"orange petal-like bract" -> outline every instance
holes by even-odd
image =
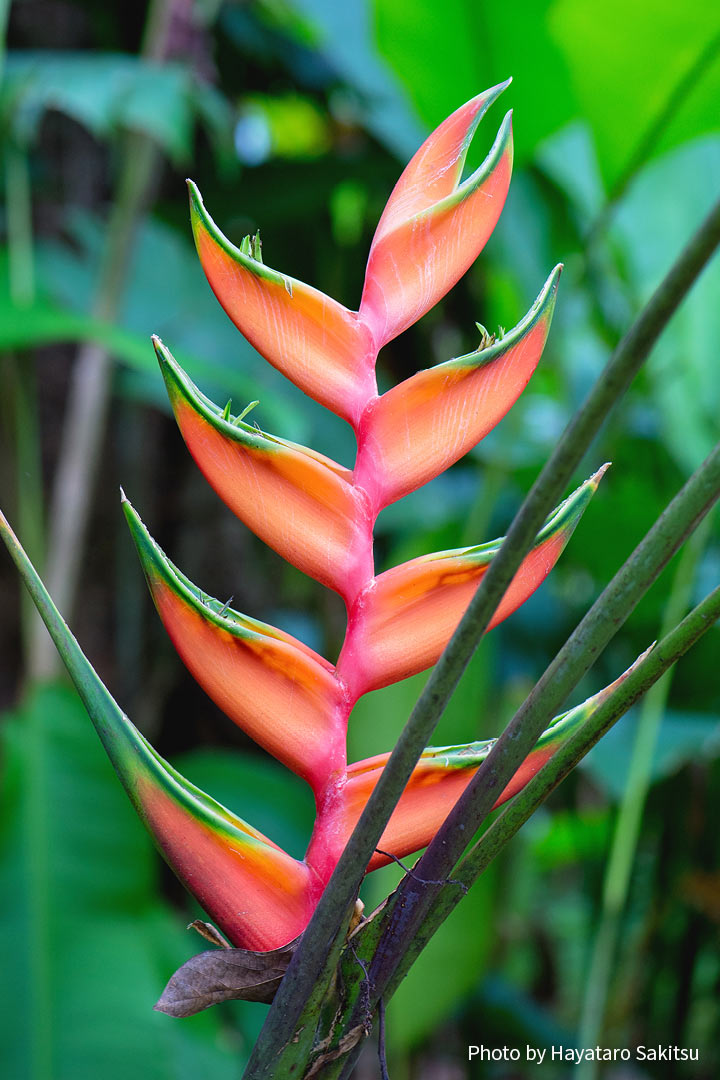
[[[435,663],[446,645],[475,593],[491,561],[502,543],[500,539],[477,547],[450,550],[417,558],[380,574],[360,595],[350,614],[350,629],[338,663],[338,672],[356,694],[385,686],[423,670]],[[596,489],[603,469],[579,488],[551,514],[506,592],[490,623],[489,630],[514,612],[539,586],[555,564]]]
[[[376,853],[367,869],[373,870],[389,862],[388,854],[398,859],[417,851],[428,844],[495,744],[495,739],[463,745],[428,749],[423,753],[379,842],[378,848],[387,855]],[[635,664],[612,683],[584,702],[553,720],[513,776],[494,805],[495,809],[519,793],[540,769],[583,725],[633,669]],[[377,783],[390,755],[386,753],[349,765],[347,771],[348,779],[344,794],[345,829],[349,837]]]
[[[367,328],[357,315],[326,295],[301,282],[272,270],[256,258],[231,244],[208,215],[196,186],[190,182],[191,217],[198,253],[209,283],[227,314],[250,342],[265,358],[311,397],[348,420],[356,419],[366,398],[375,389],[374,360]]]
[[[344,718],[339,715],[341,695],[332,664],[287,633],[243,615],[207,596],[182,575],[155,543],[130,503],[124,500],[124,509],[156,607],[165,627],[180,656],[195,679],[223,711],[258,744],[318,789],[332,769],[344,767],[344,754],[337,755],[344,742]]]
[[[270,950],[288,943],[301,933],[310,917],[319,888],[312,872],[305,863],[297,861],[227,810],[188,783],[147,746],[145,761],[138,755],[138,746],[142,738],[138,732],[126,783],[130,795],[164,857],[176,874],[234,945],[245,949]]]
[[[424,315],[464,274],[483,248],[499,217],[509,186],[512,167],[512,141],[511,116],[507,113],[494,144],[485,160],[472,176],[458,185],[459,174],[467,145],[462,138],[448,139],[459,151],[451,169],[447,161],[447,147],[442,136],[437,141],[440,168],[448,167],[447,177],[438,182],[439,191],[444,191],[451,177],[452,186],[447,194],[421,209],[415,209],[424,202],[415,195],[414,177],[428,172],[432,149],[426,150],[427,143],[417,152],[422,162],[416,166],[414,158],[408,167],[410,178],[406,185],[401,177],[397,199],[391,195],[389,212],[382,219],[371,245],[359,314],[372,332],[375,347],[379,349]],[[446,123],[473,132],[473,110],[466,105]]]
[[[42,582],[4,517],[0,512],[0,536],[6,544],[82,698],[106,752],[135,807],[173,871],[236,947],[268,951],[293,941],[306,926],[322,887],[314,872],[185,779],[155,751],[120,708],[91,665],[55,607]]]
[[[371,524],[367,516],[364,497],[352,484],[352,473],[319,453],[267,434],[240,421],[228,420],[192,383],[162,344],[156,340],[156,349],[172,406],[183,437],[199,468],[222,499],[256,535],[299,569],[343,595],[349,603],[354,599],[359,581],[366,580],[368,552],[364,541]]]
[[[371,407],[362,422],[355,480],[368,491],[375,506],[379,509],[416,489],[451,466],[496,426],[524,390],[540,358],[549,331],[561,267],[555,268],[527,316],[495,344],[420,372],[383,394]]]
[[[415,215],[428,209],[454,192],[460,181],[468,150],[475,132],[486,111],[510,84],[511,80],[506,80],[475,97],[456,110],[431,133],[404,169],[389,198],[376,228],[374,242],[378,241]]]

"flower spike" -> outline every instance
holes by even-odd
[[[210,285],[227,314],[252,345],[273,365],[311,397],[351,422],[357,418],[366,400],[376,392],[373,358],[369,332],[358,316],[318,290],[265,266],[259,258],[259,250],[237,248],[225,237],[208,214],[196,185],[188,180],[193,231],[199,256]]]
[[[359,312],[351,311],[330,297],[263,264],[259,235],[233,246],[208,215],[195,184],[189,182],[192,227],[202,267],[223,308],[252,345],[296,386],[352,424],[358,444],[352,471],[314,450],[268,434],[245,418],[252,405],[235,417],[209,400],[191,381],[157,337],[153,341],[175,417],[190,452],[212,487],[239,519],[282,557],[343,597],[348,613],[344,643],[336,666],[287,633],[242,614],[206,595],[165,557],[124,495],[123,507],[157,610],[182,660],[213,701],[260,746],[312,785],[316,818],[304,861],[299,862],[178,774],[124,716],[74,640],[1,514],[0,531],[68,668],[119,777],[167,861],[231,941],[241,949],[281,951],[301,935],[388,760],[387,753],[347,767],[345,731],[359,696],[421,671],[437,661],[476,592],[503,540],[419,557],[374,576],[373,529],[378,512],[447,469],[489,432],[511,408],[539,363],[550,325],[561,267],[555,268],[527,316],[498,340],[484,332],[478,350],[420,372],[378,397],[374,367],[379,349],[420,318],[453,286],[483,248],[502,210],[513,165],[511,114],[506,115],[487,158],[471,176],[462,180],[469,145],[484,114],[509,83],[503,83],[474,98],[453,113],[423,142],[392,191],[371,243]],[[385,830],[379,846],[399,858],[426,845],[494,744],[481,742],[424,751]],[[602,468],[550,514],[497,608],[489,629],[507,617],[542,583],[567,543],[603,474]],[[614,687],[552,722],[498,800],[511,798]],[[276,972],[279,956],[260,966]],[[255,971],[257,952],[243,960]],[[386,860],[377,853],[369,869]]]
[[[356,482],[367,490],[378,510],[419,487],[448,468],[491,431],[513,405],[525,388],[541,356],[550,327],[562,265],[553,270],[531,309],[522,321],[498,341],[469,354],[420,372],[383,394],[370,409],[361,423],[358,462],[354,475]]]
[[[512,133],[510,112],[504,119],[493,146],[483,164],[467,180],[458,184],[467,145],[462,126],[470,136],[484,109],[474,101],[461,108],[425,142],[399,181],[399,192],[392,194],[371,246],[359,314],[370,329],[377,350],[423,316],[457,282],[480,253],[497,222],[508,190],[512,167]],[[444,195],[430,204],[417,193],[415,179],[429,173],[435,177],[434,187]],[[433,149],[438,150],[437,167],[433,167]],[[447,141],[441,131],[449,124]],[[488,93],[495,97],[504,86]],[[446,167],[446,176],[437,176]],[[459,129],[453,138],[449,132]]]
[[[338,672],[357,695],[382,687],[426,669],[437,661],[475,593],[491,561],[503,542],[501,538],[481,546],[450,550],[416,558],[379,575],[359,597],[350,615],[350,625],[344,648],[338,661]],[[597,487],[606,467],[602,468],[572,494],[550,515],[504,596],[488,628],[492,629],[516,610],[543,582],[564,549]]]
[[[123,499],[123,507],[155,605],[179,655],[195,679],[223,711],[257,743],[318,790],[332,770],[344,767],[344,724],[339,714],[342,695],[331,664],[297,639],[273,627],[243,615],[204,594],[177,569],[156,544],[128,499]]]
[[[159,756],[121,710],[88,661],[55,606],[27,556],[4,517],[0,513],[0,532],[81,696],[104,747],[133,804],[174,872],[237,947],[268,950],[288,943],[302,931],[313,909],[313,891],[319,889],[308,867],[292,857],[189,782]]]
[[[412,854],[428,844],[494,745],[495,739],[463,745],[428,749],[423,753],[377,847],[399,858]],[[493,810],[519,793],[547,761],[577,732],[608,697],[627,677],[634,668],[635,663],[616,680],[583,703],[555,718],[540,737],[534,748],[511,779],[494,805]],[[348,837],[358,820],[390,756],[383,754],[348,766],[348,781],[345,791],[345,829]],[[385,856],[376,853],[367,869],[373,870],[391,861]]]
[[[261,539],[298,568],[343,595],[348,604],[353,601],[360,580],[366,580],[368,551],[363,541],[370,526],[364,494],[352,486],[351,472],[315,451],[269,435],[249,425],[229,419],[197,389],[159,339],[153,339],[175,416],[186,444],[206,478],[230,509]]]

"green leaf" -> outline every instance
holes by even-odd
[[[290,5],[315,31],[313,44],[347,83],[359,91],[360,105],[365,115],[365,122],[380,139],[404,158],[410,157],[421,143],[424,136],[423,129],[402,91],[401,81],[378,53],[374,42],[371,5],[367,0],[345,0],[341,3],[325,0],[291,0]]]
[[[709,24],[707,5],[697,0],[679,6],[671,0],[641,0],[631,5],[615,0],[604,3],[600,20],[595,6],[575,0],[481,4],[471,0],[448,0],[440,7],[431,0],[373,0],[378,51],[405,84],[410,97],[430,130],[455,108],[481,90],[511,75],[515,78],[510,100],[517,110],[516,147],[519,159],[528,157],[542,140],[574,119],[586,118],[598,144],[602,172],[611,183],[618,179],[645,145],[645,156],[656,154],[697,134],[715,130],[720,89],[720,55],[717,25]]]
[[[176,61],[158,65],[135,56],[118,53],[89,53],[16,51],[8,54],[3,98],[12,105],[12,121],[16,138],[25,143],[36,137],[44,113],[49,110],[61,111],[100,137],[108,137],[123,129],[141,132],[155,140],[175,162],[182,162],[190,157],[195,119],[199,117],[209,128],[211,135],[217,143],[220,124],[231,126],[230,110],[219,94],[197,84],[190,68]]]
[[[654,402],[660,412],[661,438],[684,473],[694,470],[711,450],[717,438],[717,419],[720,414],[720,368],[717,361],[717,343],[720,338],[720,259],[711,261],[658,343],[647,367]],[[699,226],[720,187],[720,138],[716,136],[697,140],[670,153],[645,168],[625,196],[614,217],[612,235],[620,251],[631,288],[638,302],[644,304],[658,285],[663,271],[677,256],[687,236]]]
[[[179,920],[157,897],[155,861],[151,845],[124,794],[75,694],[63,686],[36,687],[20,710],[3,718],[2,739],[4,774],[0,792],[0,951],[4,976],[0,988],[0,1076],[38,1080],[124,1080],[142,1064],[142,1080],[190,1080],[194,1069],[217,1080],[236,1076],[237,1062],[221,1034],[216,1016],[195,1017],[189,1026],[174,1024],[151,1009],[168,976],[193,950],[194,940],[180,928]]]

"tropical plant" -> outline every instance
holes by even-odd
[[[478,123],[507,82],[462,105],[430,136],[406,167],[383,212],[371,246],[358,312],[263,264],[259,234],[233,246],[211,220],[194,185],[190,184],[192,222],[202,266],[222,306],[252,345],[297,386],[352,425],[358,443],[354,469],[268,433],[208,399],[190,380],[161,341],[153,340],[176,420],[192,456],[217,493],[243,522],[285,559],[343,597],[348,614],[345,640],[335,665],[286,632],[239,613],[200,590],[165,556],[123,494],[123,506],[156,607],[179,654],[200,685],[243,731],[311,786],[316,802],[315,826],[304,860],[296,859],[189,782],[160,757],[114,702],[63,622],[4,518],[1,530],[84,700],[115,769],[169,864],[244,958],[238,984],[220,989],[217,962],[192,968],[206,973],[201,990],[180,973],[160,1007],[181,1016],[229,995],[270,1001],[291,955],[324,895],[326,920],[332,875],[349,887],[343,868],[355,857],[354,877],[428,846],[439,829],[443,844],[485,777],[481,798],[455,838],[454,858],[436,874],[425,874],[439,840],[410,877],[409,889],[453,885],[462,892],[473,879],[448,875],[486,812],[526,790],[530,794],[500,830],[503,843],[594,740],[707,626],[709,611],[598,694],[536,731],[538,711],[520,739],[516,722],[501,740],[438,748],[416,746],[424,728],[411,720],[415,748],[347,764],[345,734],[358,698],[435,665],[452,638],[449,661],[437,669],[447,685],[433,704],[431,683],[424,709],[439,712],[478,636],[512,613],[542,582],[563,550],[606,469],[600,469],[547,517],[542,504],[554,486],[562,486],[618,389],[583,417],[587,431],[566,440],[567,461],[515,521],[509,539],[422,556],[375,575],[372,532],[379,512],[450,467],[490,431],[514,404],[538,364],[548,333],[561,267],[554,269],[528,314],[511,331],[492,334],[479,324],[480,344],[475,351],[430,368],[379,395],[374,369],[380,349],[424,315],[462,276],[480,252],[498,220],[511,178],[512,139],[509,113],[484,163],[463,180],[466,153]],[[367,1032],[373,1009],[402,966],[397,956],[383,983],[367,975],[397,901],[365,937],[366,961],[349,945],[357,966],[342,992],[327,983],[348,930],[348,904],[316,960],[327,976],[318,980],[314,998],[300,997],[293,1025],[304,1006],[315,1020],[291,1053],[309,1065],[308,1077],[338,1067]],[[669,516],[671,536],[651,534],[605,603],[603,628],[623,617],[717,496],[717,453],[698,480],[689,481]],[[615,367],[633,373],[658,330],[655,311],[652,331],[617,354]],[[251,1075],[285,1075],[266,1055]],[[345,1002],[328,1026],[321,1018],[338,993]],[[358,862],[356,835],[370,852]],[[406,770],[390,768],[404,751]],[[504,769],[487,772],[504,753]],[[620,589],[635,574],[633,589]]]

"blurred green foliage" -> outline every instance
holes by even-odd
[[[261,227],[266,261],[356,307],[371,233],[402,165],[430,127],[479,90],[513,74],[506,107],[515,108],[517,166],[506,209],[484,255],[441,306],[383,351],[381,377],[386,385],[476,346],[476,319],[491,327],[517,323],[555,261],[566,263],[553,330],[541,367],[510,416],[465,461],[380,516],[377,561],[385,567],[420,553],[500,536],[559,433],[620,335],[706,211],[720,186],[718,18],[708,5],[576,0],[479,4],[470,0],[281,0],[197,5],[171,63],[157,67],[137,58],[145,7],[71,0],[46,21],[44,4],[15,4],[9,23],[9,51],[0,95],[7,241],[0,255],[0,350],[27,378],[41,433],[38,469],[18,475],[22,402],[5,379],[0,487],[3,506],[46,494],[58,448],[71,345],[96,340],[116,359],[115,387],[78,617],[78,634],[132,716],[186,775],[297,854],[312,828],[312,805],[302,784],[245,742],[190,682],[153,618],[117,512],[115,491],[122,480],[172,558],[212,595],[235,596],[234,606],[292,631],[332,658],[342,637],[340,605],[246,534],[198,478],[168,417],[147,335],[159,332],[203,390],[219,402],[260,399],[258,423],[351,464],[354,445],[345,427],[278,377],[232,327],[209,292],[192,247],[180,167],[192,170],[213,216],[232,240]],[[68,690],[32,688],[4,719],[0,878],[4,972],[0,998],[0,1074],[10,1080],[65,1080],[234,1075],[265,1008],[239,1005],[178,1024],[150,1011],[167,975],[202,945],[179,929],[195,911],[163,872]],[[573,1044],[617,799],[622,795],[635,720],[631,714],[592,754],[443,928],[398,994],[387,1017],[393,1079],[438,1076],[445,1060],[462,1076],[465,1043]],[[552,578],[515,616],[484,641],[436,735],[439,743],[496,735],[594,597],[717,437],[719,408],[720,263],[704,274],[589,457],[585,474],[609,458],[612,469]],[[720,847],[712,816],[720,794],[717,629],[679,666],[661,731],[605,1033],[606,1045],[678,1042],[703,1048],[699,1078],[717,1075],[720,971],[717,946]],[[92,315],[92,300],[122,148],[129,131],[152,137],[163,153],[114,322]],[[362,699],[350,724],[352,759],[390,748],[424,681],[421,676]],[[577,692],[584,697],[618,674],[657,635],[669,584],[662,578]],[[21,686],[16,601],[2,604],[0,692],[8,707]],[[720,548],[715,530],[700,563],[697,593],[717,583]],[[365,904],[379,903],[401,871],[391,866],[366,880]],[[502,113],[493,111],[476,137],[473,161],[487,149]],[[22,169],[31,183],[32,214],[22,227]],[[3,561],[0,588],[14,598],[14,577]]]

